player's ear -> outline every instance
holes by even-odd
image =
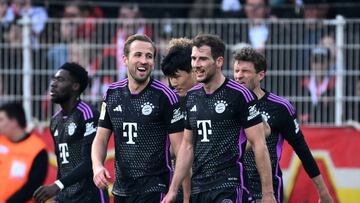
[[[224,61],[224,57],[222,56],[218,56],[220,57],[217,57],[215,61],[216,67],[217,67],[221,68],[223,65]]]
[[[261,71],[257,73],[259,81],[262,81],[264,79],[265,75],[265,71],[261,70],[263,71]]]
[[[80,89],[80,84],[77,82],[76,82],[72,84],[72,89],[75,91],[79,91]]]
[[[128,60],[127,56],[123,55],[122,58],[123,65],[124,63],[126,65],[128,61]]]

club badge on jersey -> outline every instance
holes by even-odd
[[[144,103],[142,106],[141,104],[142,110],[142,114],[145,115],[149,115],[151,114],[154,107],[155,106],[151,103],[149,102]]]
[[[221,101],[217,101],[215,104],[215,109],[216,113],[220,114],[224,112],[225,111],[227,106],[228,106],[227,102],[223,100],[219,100]]]
[[[74,134],[77,127],[75,123],[73,122],[69,124],[68,129],[68,135],[71,136]]]

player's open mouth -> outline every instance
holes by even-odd
[[[144,67],[137,67],[137,70],[141,72],[145,72],[146,70],[146,68]]]
[[[50,96],[56,95],[56,92],[54,90],[50,90],[50,94],[49,92]]]
[[[205,72],[205,70],[196,70],[195,72],[198,74],[206,73]]]

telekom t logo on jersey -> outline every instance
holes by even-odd
[[[137,137],[137,123],[135,123],[123,122],[123,136],[125,137],[129,137],[129,138],[128,142],[125,143],[129,144],[135,144],[134,140],[133,142],[133,137]]]
[[[70,162],[69,161],[68,162],[67,157],[69,157],[69,154],[68,147],[67,143],[61,143],[59,144],[60,158],[62,158],[62,164],[66,164]]]
[[[198,134],[203,136],[203,140],[202,138],[201,142],[209,142],[209,140],[207,136],[212,134],[211,125],[211,120],[198,120],[197,122]]]

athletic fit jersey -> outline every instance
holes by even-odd
[[[95,109],[82,101],[81,100],[69,115],[64,115],[63,111],[60,111],[52,117],[50,126],[51,134],[54,140],[55,152],[57,159],[58,170],[57,175],[58,179],[64,184],[65,188],[57,194],[55,201],[58,202],[103,202],[107,200],[108,193],[98,189],[93,182],[93,178],[91,162],[91,145],[96,133],[96,129],[99,116],[99,112]]]
[[[258,110],[266,119],[271,129],[271,133],[266,140],[271,162],[273,178],[273,185],[275,196],[278,202],[282,202],[281,195],[282,197],[282,173],[280,169],[279,163],[281,155],[283,142],[286,139],[301,159],[310,177],[314,177],[320,174],[317,166],[306,144],[297,119],[296,112],[294,108],[289,101],[272,93],[265,92],[265,94],[258,102]],[[248,181],[247,188],[255,199],[261,199],[261,184],[260,177],[257,171],[254,154],[252,150],[247,150],[244,155],[244,166]]]
[[[187,116],[185,125],[186,129],[192,130],[193,135],[194,155],[192,182],[192,193],[194,194],[214,189],[231,188],[239,186],[243,186],[243,174],[242,159],[243,153],[246,143],[245,129],[261,122],[261,117],[256,106],[257,101],[255,95],[245,87],[232,80],[227,79],[214,93],[207,95],[204,90],[202,84],[197,85],[187,93],[186,110]]]
[[[128,86],[128,79],[111,84],[104,98],[98,126],[113,130],[115,142],[115,183],[113,189],[114,195],[124,196],[137,195],[149,192],[166,192],[170,181],[170,175],[169,138],[169,134],[183,131],[184,125],[183,117],[177,95],[169,88],[160,82],[156,80],[151,79],[148,85],[140,93],[135,95],[130,93]]]

